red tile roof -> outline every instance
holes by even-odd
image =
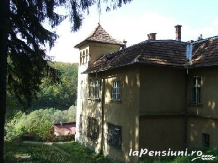
[[[90,73],[109,70],[115,68],[139,63],[151,65],[167,66],[171,66],[181,68],[185,68],[189,67],[192,68],[197,67],[214,66],[218,66],[218,35],[207,39],[194,42],[192,42],[192,60],[189,62],[186,58],[186,47],[188,43],[179,41],[171,40],[148,40],[140,43],[118,51],[113,53],[102,56],[93,63],[94,64],[89,65],[88,69],[84,73]],[[102,31],[100,24],[91,36],[88,37],[89,40],[96,40],[100,39],[101,32],[97,32],[97,36],[95,36],[96,31]],[[107,38],[104,31],[102,37]]]
[[[150,41],[152,40],[143,42],[140,43],[132,46],[110,54],[105,55],[96,60],[84,73],[90,73],[95,72],[104,71],[118,67],[120,67],[133,64],[140,63],[152,65],[159,65],[168,66],[179,67],[183,67],[186,62],[186,43],[173,40],[158,40]]]
[[[213,66],[217,66],[218,64],[218,37],[216,36],[208,39],[207,39],[196,42],[193,45],[192,62],[192,67],[198,67]]]
[[[107,43],[111,44],[124,45],[124,43],[113,38],[104,30],[100,24],[99,24],[95,30],[83,41],[76,45],[74,46],[77,48],[78,48],[84,44],[88,41],[94,42]]]

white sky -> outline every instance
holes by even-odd
[[[195,40],[201,33],[205,39],[206,38],[218,35],[218,12],[217,8],[218,4],[218,0],[206,0],[208,1],[200,0],[150,0],[133,0],[132,2],[116,10],[108,12],[104,12],[102,7],[102,12],[100,22],[102,26],[112,37],[121,41],[126,40],[127,42],[127,46],[138,43],[147,39],[147,33],[157,33],[156,39],[175,39],[175,30],[174,26],[178,24],[182,25],[182,41]],[[74,46],[85,39],[97,26],[99,21],[99,14],[96,6],[93,6],[90,10],[90,14],[86,15],[81,29],[77,32],[70,32],[70,22],[67,20],[63,21],[60,26],[57,27],[57,33],[59,36],[54,47],[49,51],[46,54],[54,56],[56,61],[69,62],[74,63],[79,61],[79,53],[78,49],[74,49]]]

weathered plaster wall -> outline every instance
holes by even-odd
[[[218,124],[218,73],[217,69],[218,67],[204,67],[206,68],[191,69],[189,72],[189,76],[188,97],[188,112],[190,115],[188,123],[188,145],[191,147],[201,147],[202,145],[202,133],[205,133],[210,135],[210,146],[213,147],[217,147],[218,145],[218,140],[217,138],[218,132],[217,128]],[[201,103],[197,105],[191,103],[192,91],[191,92],[193,85],[193,76],[197,76],[201,77]]]
[[[139,140],[140,148],[147,148],[155,150],[167,150],[170,148],[177,149],[181,149],[185,147],[186,132],[185,125],[185,117],[184,115],[186,106],[185,95],[185,70],[175,68],[152,66],[141,66],[140,71],[141,80],[140,85],[141,85],[140,94],[140,115]]]

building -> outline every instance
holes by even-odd
[[[53,134],[56,136],[62,136],[75,135],[76,133],[76,122],[72,122],[64,123],[60,122],[62,123],[56,123],[52,126]]]
[[[166,150],[170,148],[176,150],[191,147],[209,146],[213,147],[218,146],[218,139],[216,139],[218,132],[218,98],[217,94],[218,90],[218,73],[217,69],[218,61],[218,37],[213,37],[199,41],[181,42],[181,25],[175,26],[176,30],[176,40],[156,40],[156,33],[150,33],[147,40],[129,47],[125,46],[125,41],[121,42],[112,38],[99,24],[92,34],[83,41],[75,46],[80,50],[80,59],[78,79],[77,123],[77,127],[76,140],[84,144],[97,152],[101,152],[107,157],[127,162],[138,162],[138,157],[129,156],[130,149],[137,150],[144,148],[151,150]]]

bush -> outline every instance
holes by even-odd
[[[48,109],[42,109],[36,110],[26,115],[26,114],[21,112],[21,111],[17,112],[13,119],[6,124],[6,137],[5,135],[6,140],[11,141],[17,141],[30,139],[28,140],[48,141],[49,139],[53,139],[52,136],[49,136],[49,131],[51,127],[54,123],[65,122],[70,122],[75,121],[76,117],[76,108],[75,106],[71,106],[68,110],[60,111],[62,110],[56,110],[52,108]],[[64,140],[66,139],[65,137]]]

